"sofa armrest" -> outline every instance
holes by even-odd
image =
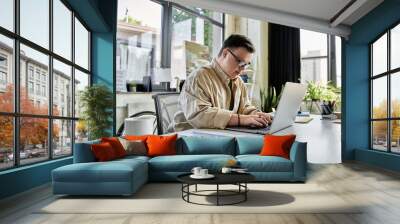
[[[293,177],[295,181],[304,181],[306,180],[307,168],[307,143],[305,142],[297,142],[297,141],[293,143],[293,144],[290,151],[290,159],[293,163],[294,168],[293,173]]]
[[[91,150],[91,145],[100,143],[100,140],[96,140],[92,141],[78,143],[75,143],[74,148],[73,159],[73,163],[78,163],[95,162],[96,160]]]

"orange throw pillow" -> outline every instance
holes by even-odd
[[[154,136],[152,135],[136,135],[138,136],[134,135],[127,135],[122,137],[126,139],[126,140],[135,141],[140,140],[146,142],[146,141],[149,136]]]
[[[175,155],[176,153],[176,146],[177,134],[173,135],[165,136],[159,136],[155,135],[151,136],[148,136],[146,141],[148,149],[148,156],[152,157],[156,156],[167,155]]]
[[[103,162],[104,161],[108,161],[116,159],[117,157],[113,148],[111,144],[107,142],[102,142],[104,143],[94,144],[91,145],[91,149],[97,161]]]
[[[291,135],[276,136],[274,135],[265,135],[264,138],[264,142],[263,147],[260,153],[260,155],[265,156],[279,156],[288,159],[290,158],[290,149],[294,141],[295,141],[296,135],[291,134]]]
[[[114,151],[117,158],[125,157],[126,155],[126,151],[123,146],[120,142],[118,138],[116,137],[103,137],[101,140],[101,142],[108,142],[112,147]]]

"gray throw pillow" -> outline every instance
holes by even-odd
[[[146,146],[144,142],[140,140],[128,140],[123,138],[119,138],[119,140],[126,151],[127,155],[135,155],[146,156],[147,154],[147,150]]]

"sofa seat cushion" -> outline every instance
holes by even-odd
[[[140,161],[146,162],[151,158],[146,156],[145,156],[129,155],[131,156],[126,156],[126,157],[115,160],[112,162],[124,161],[128,162],[137,160]]]
[[[149,160],[149,170],[153,172],[157,171],[170,172],[190,172],[193,167],[200,167],[208,169],[213,172],[219,171],[227,162],[228,160],[235,159],[232,155],[213,154],[205,155],[183,155],[165,156],[161,156],[155,157]]]
[[[251,155],[240,155],[236,156],[237,161],[238,159],[239,165],[243,168],[247,168],[249,172],[292,172],[293,170],[293,163],[289,160],[282,157],[272,156],[264,156],[249,154]]]
[[[142,171],[144,176],[147,176],[147,167],[147,162],[139,159],[122,159],[119,160],[104,162],[79,163],[67,165],[56,169],[52,171],[53,177],[53,181],[62,182],[131,182],[134,175],[135,176],[142,176]]]

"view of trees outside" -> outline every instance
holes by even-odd
[[[25,164],[43,160],[48,158],[48,119],[44,118],[22,117],[20,119],[20,154],[21,164]],[[0,123],[2,128],[0,128],[0,169],[5,167],[12,166],[14,158],[13,149],[13,127],[14,129],[13,118],[9,116],[0,116]],[[25,88],[21,87],[20,92],[20,104],[23,105],[27,112],[34,114],[37,113],[43,113],[47,111],[47,107],[39,105],[36,105],[31,101]],[[0,94],[0,105],[5,108],[11,108],[13,105],[13,98],[11,97],[13,94],[13,89],[11,85],[9,85],[5,93]],[[57,141],[60,131],[60,126],[57,124],[53,126],[53,140]]]
[[[388,125],[387,121],[374,121],[372,125],[373,139],[373,145],[375,149],[387,151],[387,140],[388,139],[387,126]],[[400,120],[395,120],[391,122],[391,151],[400,153]],[[382,100],[378,105],[373,107],[373,118],[387,118],[387,100]],[[392,99],[391,103],[392,115],[397,115],[398,118],[400,114],[400,98],[395,98],[397,99]]]

